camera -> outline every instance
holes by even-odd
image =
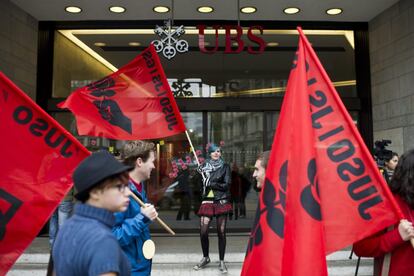
[[[390,150],[386,149],[387,146],[392,143],[391,140],[377,140],[379,141],[375,141],[374,152],[374,158],[379,168],[384,168],[386,159],[387,160],[390,160],[392,157],[393,152]]]

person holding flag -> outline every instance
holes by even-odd
[[[200,239],[203,253],[203,257],[199,263],[192,268],[196,270],[204,269],[206,265],[210,263],[209,252],[209,240],[208,233],[211,221],[213,217],[216,217],[217,225],[217,231],[219,247],[219,257],[220,261],[219,266],[219,270],[223,273],[227,273],[228,271],[224,261],[225,250],[226,246],[226,229],[227,215],[232,209],[230,201],[231,170],[229,165],[225,163],[221,156],[221,148],[215,144],[211,144],[208,148],[208,153],[209,157],[204,164],[203,164],[197,169],[203,175],[202,196],[202,203],[197,214],[200,216]]]
[[[257,183],[256,187],[259,192],[262,188],[264,184],[265,180],[266,172],[270,151],[265,151],[258,155],[258,156],[254,166],[253,178],[255,178]]]
[[[1,141],[7,146],[3,148],[3,157],[0,162],[1,171],[0,178],[0,274],[5,276],[19,257],[36,237],[64,197],[73,186],[72,176],[75,169],[81,161],[90,155],[89,151],[74,137],[39,106],[33,100],[2,73],[0,71],[0,132],[2,136]],[[37,128],[39,122],[43,125],[42,129]]]
[[[383,276],[412,275],[414,271],[414,250],[409,241],[414,238],[414,227],[413,229],[414,216],[414,150],[410,150],[403,154],[395,170],[394,175],[390,183],[390,187],[399,206],[408,220],[402,220],[390,229],[379,232],[374,235],[354,244],[353,250],[359,257],[375,257],[374,264],[374,275]]]
[[[141,208],[140,204],[131,198],[131,200],[126,210],[115,214],[116,221],[112,231],[128,258],[132,266],[131,275],[140,276],[151,274],[152,260],[144,258],[143,248],[144,242],[150,239],[149,224],[159,216],[153,205],[147,203],[147,198],[143,182],[149,179],[151,172],[154,168],[155,154],[154,144],[149,142],[141,141],[136,141],[130,141],[125,144],[122,150],[121,154],[124,164],[133,168],[129,174],[129,189],[145,203],[145,208]]]
[[[125,211],[129,203],[129,196],[131,192],[128,187],[128,173],[132,168],[117,161],[109,152],[101,151],[93,153],[79,164],[72,175],[77,192],[75,196],[81,203],[75,206],[74,216],[68,219],[59,231],[52,250],[55,274],[61,276],[68,275],[72,276],[95,275],[130,275],[130,264],[111,231],[115,221],[114,212]]]
[[[253,228],[251,232],[241,276],[258,275],[281,275],[285,276],[308,275],[322,276],[327,275],[326,255],[341,249],[379,231],[403,218],[403,214],[395,201],[363,140],[317,56],[299,26],[299,47],[295,54],[271,151],[265,181],[259,197],[259,203]]]

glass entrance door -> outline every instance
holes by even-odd
[[[219,144],[222,148],[224,161],[229,164],[232,170],[232,183],[230,191],[232,196],[233,213],[229,215],[228,228],[230,232],[241,231],[245,232],[250,230],[256,209],[258,197],[258,192],[256,188],[256,183],[252,176],[253,168],[257,155],[263,151],[265,118],[272,117],[271,122],[275,122],[276,112],[267,113],[263,112],[181,112],[200,163],[208,157],[205,152],[209,143]],[[158,207],[160,216],[166,223],[179,232],[197,232],[199,227],[199,219],[197,212],[201,202],[201,192],[202,184],[201,177],[197,170],[197,165],[185,134],[164,139],[158,143],[158,156],[157,173],[153,175],[147,186],[147,190],[151,201]],[[152,230],[162,232],[160,225],[152,223]],[[274,132],[274,127],[270,131]]]

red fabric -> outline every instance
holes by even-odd
[[[372,236],[354,244],[353,250],[358,256],[365,257],[374,257],[378,258],[378,262],[374,262],[377,266],[378,271],[382,271],[382,265],[385,254],[392,252],[390,266],[389,276],[409,275],[413,275],[414,271],[414,250],[411,245],[410,241],[403,241],[398,231],[398,223],[395,225],[393,230],[387,231],[382,231]],[[411,218],[414,218],[414,210],[409,207],[405,202],[398,197],[396,197],[397,201],[407,220],[414,222]]]
[[[221,204],[219,203],[202,203],[197,214],[200,216],[205,216],[212,217],[214,216],[226,214],[232,211],[232,207],[230,203]]]
[[[136,188],[139,193],[142,193],[142,183],[138,183],[136,182],[131,178],[130,177],[130,181],[134,184]]]
[[[0,179],[0,275],[5,275],[17,259],[36,236],[59,203],[72,186],[72,172],[79,162],[89,155],[88,151],[72,136],[0,72],[0,129],[2,145],[2,157],[0,161],[1,172]]]
[[[260,194],[259,205],[241,275],[319,275],[327,275],[326,259],[325,255],[331,253],[396,222],[400,212],[362,139],[316,55],[300,29],[299,45],[292,68],[266,172],[265,184]]]
[[[114,73],[101,80],[76,90],[63,102],[57,106],[70,109],[76,118],[79,135],[100,136],[113,139],[129,140],[142,139],[154,139],[173,135],[186,131],[185,126],[160,62],[160,61],[152,44],[131,62]]]

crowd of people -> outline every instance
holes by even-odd
[[[52,246],[53,270],[58,275],[151,275],[152,260],[146,257],[143,251],[144,243],[151,239],[149,228],[149,224],[159,216],[154,205],[148,203],[144,182],[150,178],[151,172],[155,167],[155,147],[153,143],[142,141],[130,141],[125,144],[121,155],[122,163],[106,151],[95,152],[79,164],[73,174],[75,193],[74,197],[79,201],[74,207],[72,216],[68,219],[72,208],[67,208],[66,199],[60,204],[51,220],[50,242]],[[410,243],[414,236],[414,229],[412,224],[414,216],[414,149],[399,157],[395,152],[386,159],[382,172],[398,204],[406,218],[393,226],[354,244],[353,250],[358,256],[375,257],[374,275],[411,275],[414,270],[414,251]],[[211,262],[209,255],[209,231],[211,222],[216,219],[219,254],[219,271],[224,274],[228,272],[225,262],[227,220],[232,217],[236,219],[245,216],[244,195],[242,180],[235,165],[231,166],[223,160],[221,147],[215,144],[210,144],[205,162],[198,167],[198,178],[201,182],[200,201],[197,211],[200,221],[200,240],[203,257],[192,269],[201,270]],[[256,181],[255,189],[260,192],[265,182],[266,169],[269,159],[270,151],[265,151],[257,156],[252,176]],[[176,219],[188,219],[191,202],[187,184],[179,188],[183,193],[180,197],[187,197],[187,201],[183,199]],[[131,198],[132,193],[144,202],[144,206]],[[189,179],[189,175],[183,175],[183,183]],[[59,215],[64,218],[60,222]]]

